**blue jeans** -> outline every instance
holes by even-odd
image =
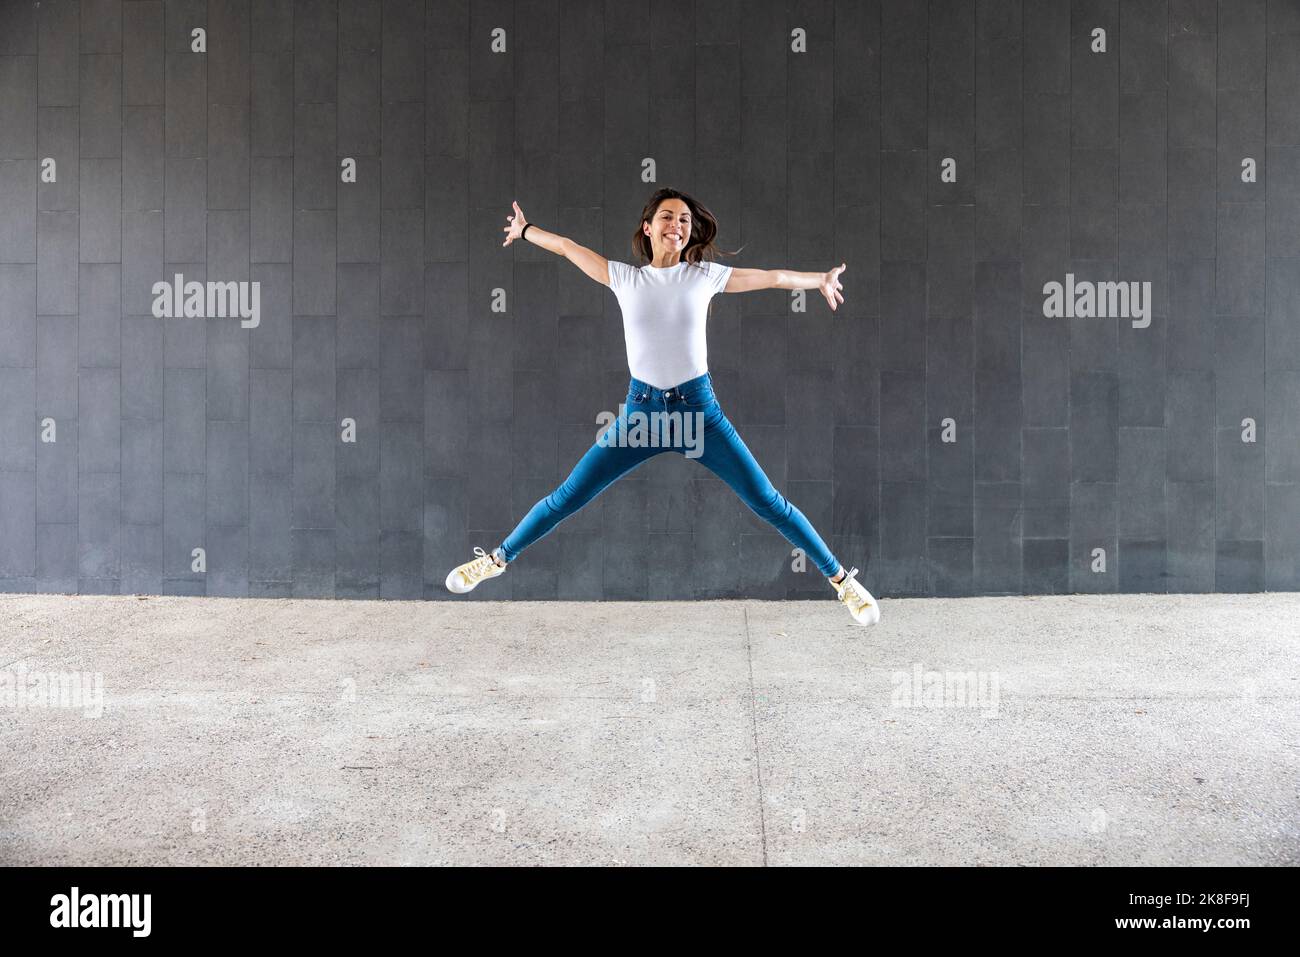
[[[728,484],[755,514],[771,524],[804,553],[827,578],[837,573],[842,567],[805,516],[775,488],[724,413],[713,390],[712,377],[707,373],[668,389],[660,389],[631,377],[625,409],[575,466],[566,480],[556,490],[537,502],[501,545],[502,558],[509,561],[603,491],[607,486],[648,459],[663,452],[674,451],[698,460]]]

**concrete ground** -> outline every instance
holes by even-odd
[[[837,602],[444,602],[0,595],[0,864],[903,864],[1295,865],[1300,862],[1300,594],[882,599],[882,624],[863,630]],[[46,692],[76,673],[89,676],[60,703]]]

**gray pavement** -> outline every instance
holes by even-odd
[[[1300,863],[1300,594],[882,599],[883,623],[860,629],[837,602],[614,602],[259,600],[179,597],[0,595],[0,864],[669,864],[1292,865]]]

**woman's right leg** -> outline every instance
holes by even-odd
[[[509,563],[527,547],[550,532],[555,526],[593,499],[611,483],[649,458],[668,449],[661,447],[630,447],[619,438],[626,433],[626,420],[618,419],[575,465],[567,479],[551,493],[537,502],[503,542],[499,550],[502,558]]]

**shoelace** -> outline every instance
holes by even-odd
[[[870,604],[859,588],[854,576],[858,573],[859,569],[854,567],[847,573],[839,584],[843,586],[840,592],[840,600],[854,610],[858,610]]]
[[[474,546],[474,552],[478,557],[466,566],[461,573],[469,584],[473,584],[479,581],[492,567],[496,567],[495,560],[479,546]]]

